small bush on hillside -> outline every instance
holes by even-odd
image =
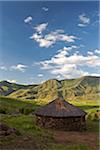
[[[0,113],[5,114],[9,113],[8,112],[7,108],[5,107],[0,107]]]
[[[89,120],[93,120],[94,118],[94,112],[93,114],[92,112],[88,114],[87,119]]]
[[[34,111],[33,108],[27,107],[22,107],[24,108],[20,108],[19,111],[21,114],[28,115]]]
[[[25,108],[27,109],[24,109],[23,114],[26,115],[30,114],[32,111],[33,110],[29,108]]]
[[[6,110],[4,109],[0,109],[0,113],[5,114],[6,114]]]
[[[90,112],[87,117],[88,120],[95,121],[99,121],[100,119],[98,116],[98,113],[96,112]]]

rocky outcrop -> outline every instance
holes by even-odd
[[[5,136],[7,136],[13,134],[19,135],[20,133],[17,129],[9,127],[9,126],[4,123],[0,123],[0,137]]]

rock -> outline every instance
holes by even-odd
[[[7,136],[13,134],[20,135],[20,133],[17,129],[8,127],[6,124],[2,123],[0,123],[0,136]]]
[[[10,128],[6,125],[7,124],[2,123],[0,123],[0,131],[3,131],[1,130],[6,131]]]

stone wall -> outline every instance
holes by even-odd
[[[81,131],[86,129],[86,125],[85,116],[79,117],[68,117],[64,118],[66,117],[62,118],[52,117],[36,116],[36,124],[41,127],[47,128],[58,129],[69,131]]]

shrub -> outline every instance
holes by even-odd
[[[7,114],[7,108],[5,107],[0,107],[0,113],[5,114]]]

